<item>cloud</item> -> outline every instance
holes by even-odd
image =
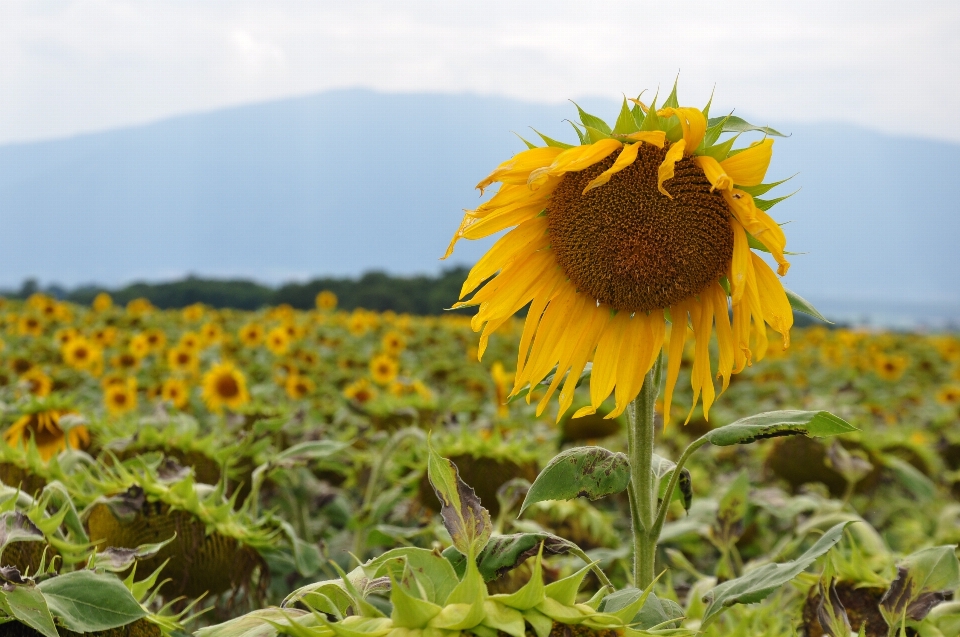
[[[177,114],[352,86],[395,92],[470,93],[507,96],[537,102],[556,102],[570,97],[615,96],[668,86],[679,71],[684,96],[695,103],[705,102],[716,85],[716,108],[754,114],[769,122],[824,120],[847,121],[893,133],[960,140],[960,128],[940,128],[934,114],[960,111],[960,38],[960,5],[952,0],[919,2],[809,0],[794,2],[515,2],[511,0],[459,3],[429,1],[324,3],[284,0],[262,1],[137,3],[131,0],[62,0],[56,3],[7,0],[0,9],[0,142],[60,136],[149,121]]]

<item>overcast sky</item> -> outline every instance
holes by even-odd
[[[642,2],[485,0],[481,2],[388,1],[310,2],[275,0],[216,2],[105,0],[2,0],[0,7],[0,143],[61,136],[156,120],[168,116],[343,87],[366,87],[383,91],[497,94],[545,103],[585,96],[612,97],[670,85],[679,71],[683,98],[701,106],[716,84],[718,106],[760,116],[766,123],[806,120],[842,120],[893,133],[960,141],[960,128],[954,122],[960,107],[960,3],[956,0],[913,2],[810,0],[795,2]]]

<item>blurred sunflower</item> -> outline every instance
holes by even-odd
[[[185,322],[196,322],[202,319],[205,314],[205,306],[201,303],[196,303],[185,307],[182,311],[182,317]]]
[[[18,324],[18,334],[21,336],[31,336],[35,337],[43,335],[44,325],[39,317],[32,315],[25,315],[20,317]]]
[[[14,357],[10,362],[10,368],[16,375],[22,375],[33,369],[34,365],[29,359],[22,357]]]
[[[111,364],[115,367],[124,370],[129,371],[137,369],[140,363],[140,359],[137,356],[130,352],[124,352],[111,357]]]
[[[61,347],[65,345],[75,338],[80,335],[78,329],[71,327],[69,328],[64,328],[57,330],[54,334],[54,339],[59,346]]]
[[[389,385],[397,376],[399,370],[397,362],[391,357],[382,353],[372,358],[369,365],[370,373],[373,381],[382,386]]]
[[[155,310],[155,306],[146,298],[136,298],[127,303],[126,308],[127,313],[133,316],[137,317],[145,315]]]
[[[167,340],[166,335],[162,330],[155,328],[147,330],[144,334],[151,352],[157,352],[161,351],[165,348]]]
[[[332,310],[336,308],[338,301],[336,294],[328,290],[323,290],[316,295],[315,302],[317,309],[324,311]]]
[[[361,310],[357,309],[351,315],[348,321],[347,327],[350,334],[356,337],[360,337],[366,334],[370,327],[370,322],[365,312]]]
[[[394,357],[398,356],[406,347],[406,341],[402,335],[395,331],[389,331],[382,338],[381,343],[384,350],[387,354]]]
[[[949,385],[942,387],[937,391],[936,398],[939,403],[949,406],[955,406],[960,405],[960,386],[956,385]]]
[[[101,347],[108,347],[112,345],[116,339],[117,329],[112,326],[108,326],[94,330],[91,335],[92,341]]]
[[[264,330],[263,326],[257,323],[249,323],[240,328],[238,335],[241,342],[245,347],[252,348],[257,347],[263,342],[264,336]]]
[[[203,340],[203,344],[208,347],[215,345],[220,343],[223,337],[223,329],[218,323],[212,322],[207,322],[201,328],[200,335]]]
[[[269,351],[275,355],[282,355],[286,353],[289,348],[290,340],[287,330],[283,327],[275,327],[266,335],[266,346]]]
[[[583,369],[591,359],[590,404],[577,413],[594,413],[612,392],[617,404],[607,417],[617,417],[636,396],[662,348],[667,351],[665,410],[668,419],[689,322],[696,346],[691,377],[694,408],[702,395],[705,416],[716,396],[708,344],[715,330],[718,343],[718,369],[724,391],[731,374],[762,358],[767,348],[766,322],[781,335],[786,348],[793,319],[790,302],[774,271],[751,248],[771,252],[783,277],[789,266],[784,256],[785,234],[765,211],[772,203],[753,200],[777,184],[762,185],[772,154],[773,139],[766,138],[743,149],[732,149],[736,136],[720,142],[722,133],[745,130],[727,117],[708,119],[708,109],[678,106],[675,88],[663,107],[624,104],[614,128],[581,110],[580,146],[571,146],[545,138],[547,147],[532,147],[503,163],[477,185],[481,191],[497,181],[502,185],[492,199],[466,213],[444,258],[450,256],[457,239],[479,239],[513,227],[475,264],[462,288],[461,299],[477,289],[473,297],[454,306],[479,305],[471,326],[481,333],[479,351],[481,357],[491,334],[529,303],[512,394],[537,385],[556,367],[555,377],[537,407],[540,414],[561,383],[559,417],[572,405],[574,388]],[[664,342],[667,320],[677,327]]]
[[[298,373],[294,373],[289,375],[286,379],[284,386],[286,394],[290,399],[297,400],[301,399],[313,393],[315,389],[315,384],[313,380],[308,377]]]
[[[204,376],[202,382],[202,397],[209,410],[220,413],[224,407],[231,409],[236,409],[250,401],[247,389],[245,376],[235,365],[229,362],[222,362],[214,365]]]
[[[52,389],[53,384],[50,377],[38,368],[34,367],[22,375],[19,382],[24,386],[27,392],[36,397],[44,397],[49,395]]]
[[[358,403],[363,404],[373,399],[377,396],[377,390],[370,385],[369,381],[365,378],[361,378],[345,386],[343,390],[343,394],[347,399],[352,400]]]
[[[66,415],[77,413],[72,411],[60,409],[42,409],[22,416],[11,425],[4,434],[4,438],[8,446],[26,446],[28,439],[33,438],[40,454],[44,461],[69,448],[76,449],[85,449],[89,446],[90,438],[87,428],[82,425],[72,426],[66,433],[60,426],[61,418]]]
[[[202,346],[202,338],[196,332],[188,331],[182,334],[179,342],[179,346],[190,350],[196,352],[200,350]]]
[[[897,355],[877,354],[874,358],[873,367],[874,372],[883,379],[891,382],[899,380],[907,369],[909,362],[908,357],[901,355]]]
[[[498,361],[491,366],[491,377],[494,382],[495,392],[495,403],[497,407],[497,417],[504,418],[509,415],[509,407],[507,403],[509,388],[509,383],[512,377],[506,371],[503,364]]]
[[[185,373],[196,373],[199,363],[199,359],[195,350],[188,347],[177,346],[170,349],[167,354],[167,362],[169,367],[175,371]]]
[[[134,410],[137,406],[137,388],[136,379],[129,378],[124,381],[119,383],[113,383],[106,387],[104,393],[104,404],[108,412],[112,416],[118,416]]]
[[[96,313],[104,312],[112,308],[113,304],[112,296],[105,292],[100,292],[94,297],[92,304],[92,308]]]
[[[102,361],[102,350],[97,346],[83,337],[77,337],[65,345],[62,349],[62,355],[66,364],[75,369],[82,370],[95,370]]]
[[[150,344],[145,334],[141,333],[133,336],[131,339],[127,349],[134,356],[138,359],[141,359],[147,356],[151,350]]]
[[[181,410],[188,404],[189,398],[189,387],[182,379],[176,378],[167,378],[162,385],[160,395],[162,399],[168,401],[176,408]]]

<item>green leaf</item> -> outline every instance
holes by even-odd
[[[577,135],[581,145],[585,145],[589,143],[589,139],[587,135],[578,127],[576,123],[572,122],[571,120],[567,120],[571,125],[574,129]]]
[[[329,440],[319,440],[302,442],[292,446],[277,454],[273,461],[277,463],[282,460],[294,459],[301,460],[326,458],[337,454],[344,450],[348,445],[347,443]]]
[[[754,202],[756,207],[764,211],[767,211],[777,204],[795,195],[799,190],[787,195],[769,200],[765,200],[757,198],[754,198]]]
[[[884,466],[892,471],[902,485],[908,489],[915,497],[921,500],[930,500],[936,496],[936,486],[930,479],[908,462],[889,453],[882,456]]]
[[[747,510],[750,482],[746,473],[742,471],[729,486],[719,502],[716,523],[712,533],[722,546],[729,546],[737,541],[743,532],[743,525]]]
[[[116,576],[109,574],[102,574],[87,570],[81,570],[64,574],[41,582],[38,587],[43,594],[52,613],[71,631],[83,633],[102,631],[126,625],[133,622],[147,614],[130,592]]]
[[[521,533],[493,537],[477,558],[477,566],[484,580],[489,582],[514,569],[530,557],[537,555],[541,542],[545,554],[553,555],[564,554],[577,547],[574,543],[549,533],[541,532],[539,533]],[[453,547],[448,547],[443,553],[458,575],[462,576],[465,571],[466,557]]]
[[[38,588],[31,583],[21,585],[13,585],[12,590],[5,587],[1,594],[3,602],[2,610],[46,637],[59,637],[54,621],[44,596]]]
[[[803,313],[829,324],[833,323],[827,319],[808,301],[794,292],[784,287],[784,291],[793,310]]]
[[[768,184],[760,184],[756,186],[737,186],[738,189],[743,191],[752,196],[757,197],[764,194],[770,190],[792,179],[795,175],[782,180]]]
[[[801,573],[814,563],[816,559],[828,552],[843,536],[844,527],[851,522],[842,522],[829,529],[816,543],[797,559],[784,563],[764,565],[740,577],[723,583],[710,590],[701,599],[707,606],[704,612],[701,627],[706,628],[721,613],[732,605],[756,603],[762,600]]]
[[[604,496],[621,492],[626,488],[630,480],[629,461],[624,453],[615,453],[601,447],[578,447],[563,451],[550,461],[531,486],[521,507],[520,513],[534,503],[548,500],[571,499],[582,496],[595,500]]]
[[[622,103],[621,110],[612,132],[613,135],[625,135],[639,131],[639,127],[628,105],[626,98],[624,98]]]
[[[960,586],[960,563],[956,556],[956,546],[949,545],[929,548],[918,551],[904,558],[898,565],[898,575],[880,601],[880,610],[889,624],[893,625],[898,624],[904,615],[914,621],[923,620],[933,607],[944,601],[947,594],[951,593]]]
[[[640,127],[641,131],[646,131],[661,130],[661,119],[657,114],[657,107],[656,105],[657,97],[655,96],[654,100],[649,106],[648,110]]]
[[[673,462],[656,454],[652,455],[652,468],[655,476],[658,481],[658,499],[663,500],[676,466]],[[688,469],[683,468],[677,484],[671,497],[671,501],[680,500],[685,510],[689,512],[693,496],[691,475]]]
[[[161,549],[176,538],[176,533],[164,542],[141,545],[135,548],[109,547],[95,554],[92,560],[92,569],[102,569],[113,572],[121,572],[127,570],[138,559],[147,558],[157,554]]]
[[[787,136],[772,128],[752,125],[741,118],[736,116],[731,115],[722,117],[712,118],[708,119],[708,126],[713,126],[719,123],[723,122],[723,132],[736,132],[740,133],[754,131],[762,132],[768,135],[783,137]]]
[[[600,118],[585,112],[581,107],[571,100],[572,103],[577,107],[582,124],[586,127],[591,127],[609,136],[612,131],[608,124]]]
[[[839,417],[825,411],[812,411],[784,410],[764,413],[748,417],[710,431],[702,437],[712,444],[718,446],[726,446],[751,443],[761,439],[801,434],[810,437],[827,437],[857,431],[857,429]]]
[[[26,515],[19,511],[7,511],[0,515],[0,556],[7,546],[13,542],[26,541],[44,541],[44,534]]]
[[[662,628],[679,628],[684,614],[683,610],[677,603],[665,598],[658,598],[655,593],[650,592],[639,611],[630,619],[626,622],[634,628],[641,630],[650,629],[656,626]],[[636,602],[645,592],[635,588],[626,588],[604,597],[598,609],[601,613],[614,613],[628,607]]]
[[[312,626],[317,624],[313,616],[305,611],[291,608],[283,609],[272,607],[254,611],[220,624],[199,628],[194,634],[198,637],[274,637],[279,633],[273,624],[286,625],[289,620],[296,619],[308,623],[304,625]]]
[[[679,107],[678,94],[677,95],[678,81],[679,77],[677,77],[674,84],[671,92],[668,97],[663,104],[663,108],[675,108]]]
[[[403,547],[388,551],[364,565],[360,568],[368,578],[373,579],[387,575],[392,564],[405,564],[415,572],[423,575],[418,581],[426,600],[439,604],[443,604],[453,589],[457,586],[464,571],[462,568],[457,572],[445,552],[443,556],[439,556],[432,550],[414,547]],[[446,550],[460,555],[452,546]]]
[[[554,139],[547,136],[540,132],[535,129],[532,129],[544,142],[547,146],[561,148],[566,149],[573,148],[574,146]]]
[[[639,104],[634,104],[631,109],[631,113],[633,116],[638,130],[641,130],[645,116]]]
[[[463,554],[473,556],[478,555],[486,545],[492,532],[492,525],[488,511],[482,505],[473,488],[467,485],[460,479],[458,469],[453,462],[439,455],[428,441],[428,479],[441,504],[441,515],[444,525],[451,536],[454,546]]]

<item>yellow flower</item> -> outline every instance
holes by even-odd
[[[259,323],[249,323],[240,328],[238,335],[241,342],[245,347],[253,348],[259,346],[262,342],[264,338],[264,329]]]
[[[87,428],[81,425],[73,426],[66,433],[60,426],[60,420],[64,415],[76,413],[71,411],[51,409],[24,415],[14,422],[4,434],[5,441],[10,446],[26,446],[28,439],[33,438],[40,454],[44,461],[69,448],[76,449],[84,449],[89,446],[90,438]]]
[[[290,339],[287,330],[283,327],[275,327],[266,335],[266,346],[269,351],[275,355],[281,355],[286,353],[289,348]]]
[[[325,311],[332,310],[336,308],[338,301],[336,294],[328,290],[323,290],[316,295],[315,303],[318,310]]]
[[[200,334],[205,346],[212,346],[219,343],[223,337],[223,329],[218,323],[208,322],[201,327]]]
[[[908,358],[902,355],[895,355],[877,354],[874,359],[874,372],[883,379],[892,382],[900,379],[908,366],[909,362]]]
[[[381,343],[384,350],[387,354],[394,357],[398,356],[406,347],[406,341],[402,335],[394,331],[390,331],[383,336]]]
[[[491,376],[494,382],[495,390],[495,403],[497,406],[497,415],[501,418],[506,418],[509,414],[509,407],[507,404],[510,378],[510,374],[507,373],[502,363],[497,360],[491,368]]]
[[[129,314],[133,316],[142,316],[147,314],[156,309],[148,299],[144,298],[136,298],[127,303],[126,309]]]
[[[39,317],[32,315],[25,315],[20,317],[18,324],[18,332],[20,336],[31,336],[35,337],[43,335],[44,325]]]
[[[151,352],[159,352],[163,350],[166,345],[167,340],[166,335],[162,330],[155,328],[145,331],[144,335],[149,346]]]
[[[572,404],[575,385],[586,364],[592,361],[590,404],[575,415],[594,413],[612,392],[617,405],[606,417],[618,417],[638,394],[645,376],[663,349],[667,355],[665,409],[668,419],[688,329],[673,329],[665,346],[666,322],[691,327],[695,351],[691,376],[694,408],[702,395],[705,416],[715,399],[714,369],[722,380],[721,392],[727,387],[731,375],[764,356],[767,349],[766,323],[779,333],[786,348],[794,318],[789,300],[774,271],[751,248],[768,251],[778,264],[778,274],[786,275],[785,237],[779,225],[764,211],[771,206],[753,198],[773,187],[762,184],[773,151],[771,138],[733,152],[731,140],[721,141],[725,118],[710,121],[701,109],[676,106],[675,92],[663,109],[624,106],[614,131],[584,113],[590,125],[578,147],[547,140],[550,146],[530,148],[505,161],[477,185],[480,191],[498,181],[501,185],[493,197],[465,215],[444,258],[450,255],[458,239],[480,239],[509,229],[474,266],[462,288],[461,299],[474,292],[473,297],[454,306],[480,306],[471,326],[481,333],[478,355],[482,356],[490,335],[529,303],[512,394],[534,387],[556,368],[554,379],[537,407],[540,414],[559,388],[560,417]],[[718,344],[716,368],[711,360],[710,341],[715,331]]]
[[[196,303],[185,307],[182,311],[182,317],[185,322],[195,322],[201,320],[205,313],[205,306],[201,303]]]
[[[182,379],[176,378],[168,378],[163,382],[160,394],[163,400],[170,402],[176,408],[181,410],[188,404],[189,396],[189,387]]]
[[[960,405],[960,385],[948,385],[940,388],[936,394],[936,398],[939,403],[949,406],[955,406]]]
[[[191,331],[187,331],[182,334],[179,343],[180,347],[192,350],[192,351],[197,352],[202,348],[202,339],[198,333]]]
[[[169,349],[167,356],[167,363],[172,370],[185,373],[195,373],[199,364],[199,360],[195,350],[187,347],[179,346]]]
[[[398,364],[394,359],[387,355],[382,354],[376,356],[370,361],[369,368],[371,376],[376,383],[382,386],[388,385],[397,377],[398,371]]]
[[[140,358],[134,354],[129,352],[124,352],[113,357],[111,360],[113,366],[123,370],[134,370],[139,367],[140,362]]]
[[[284,384],[286,395],[291,399],[296,400],[301,399],[313,393],[315,389],[315,384],[313,380],[306,376],[296,373],[288,375]]]
[[[105,292],[100,292],[94,297],[92,304],[92,309],[98,313],[107,311],[112,308],[113,304],[112,296]]]
[[[230,409],[236,409],[249,402],[249,395],[247,390],[245,376],[235,365],[229,362],[223,362],[214,365],[203,377],[202,386],[202,396],[205,403],[210,410],[219,413],[226,407]]]
[[[77,337],[65,345],[62,349],[62,353],[65,363],[74,369],[83,370],[94,370],[102,360],[102,350],[96,345],[82,337]]]
[[[92,332],[91,337],[94,342],[101,347],[108,347],[112,345],[116,338],[117,330],[113,325],[97,329]]]
[[[359,337],[365,335],[371,326],[371,320],[367,313],[364,310],[358,309],[353,311],[348,321],[348,329],[352,336]]]
[[[75,328],[71,327],[69,328],[63,328],[56,331],[54,335],[54,339],[61,347],[65,345],[73,339],[79,336],[79,331]]]
[[[50,377],[38,368],[34,367],[22,375],[19,382],[25,387],[27,392],[36,397],[44,397],[50,395],[52,388],[52,381]]]
[[[343,394],[347,399],[352,400],[358,403],[363,404],[375,398],[377,394],[377,390],[370,385],[369,381],[365,378],[361,378],[349,384],[343,389]]]
[[[104,403],[108,413],[112,416],[118,416],[129,412],[133,410],[137,407],[137,387],[136,380],[132,378],[128,378],[123,382],[110,384],[105,388],[104,395]]]
[[[132,337],[128,348],[129,352],[138,359],[146,357],[151,352],[151,346],[146,334],[141,333]]]

